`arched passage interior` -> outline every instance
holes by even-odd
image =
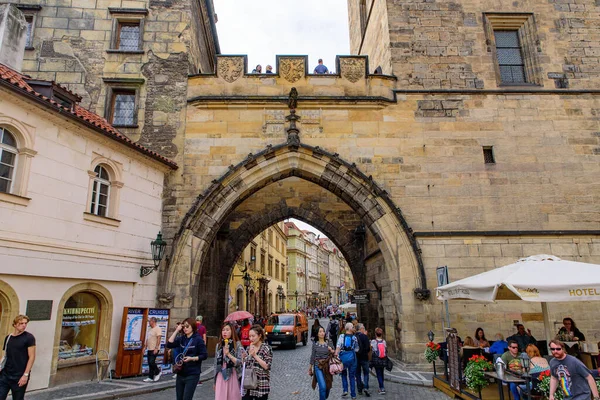
[[[417,246],[404,219],[387,194],[353,165],[343,161],[336,155],[308,145],[284,145],[268,147],[259,154],[250,156],[210,186],[196,201],[187,214],[174,240],[170,265],[163,278],[164,290],[174,294],[173,313],[181,312],[182,316],[200,310],[211,318],[205,319],[208,329],[214,331],[225,315],[227,283],[236,258],[253,237],[263,229],[284,218],[294,217],[308,222],[327,234],[341,250],[348,261],[358,288],[373,288],[367,280],[372,278],[379,288],[389,294],[382,307],[375,305],[375,314],[382,309],[384,314],[381,318],[388,330],[393,332],[400,318],[402,305],[401,284],[412,283],[410,290],[419,295],[427,295],[423,268]],[[380,259],[378,271],[369,271],[367,259]],[[309,192],[298,196],[288,196],[286,190],[304,188]],[[337,201],[323,202],[332,195]],[[311,200],[311,196],[319,197],[318,201]]]

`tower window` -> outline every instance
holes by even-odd
[[[519,84],[526,83],[524,62],[519,38],[518,31],[514,30],[508,31],[494,31],[494,35],[496,44],[497,56],[500,70],[501,82],[509,84]]]
[[[483,149],[484,160],[485,164],[495,164],[495,160],[493,150],[493,146],[484,146]]]

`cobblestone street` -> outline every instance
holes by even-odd
[[[307,374],[311,348],[310,342],[307,346],[297,345],[296,349],[291,350],[274,348],[274,353],[271,378],[272,388],[269,398],[279,400],[296,399],[300,400],[309,399],[318,399],[318,389],[313,391],[311,384],[311,379]],[[377,395],[377,380],[375,376],[371,376],[369,382],[373,398],[380,398],[414,400],[428,399],[437,400],[449,399],[446,395],[434,389],[428,387],[408,385],[385,381],[386,395]],[[164,391],[134,397],[130,399],[143,400],[175,400],[175,389],[169,389]],[[214,392],[211,384],[207,382],[197,388],[194,398],[203,400],[214,399]],[[329,399],[341,399],[342,390],[341,377],[334,377],[333,387]],[[203,366],[203,372],[212,366]],[[173,379],[169,376],[162,379]],[[357,398],[366,398],[364,395]]]

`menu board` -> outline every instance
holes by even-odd
[[[123,344],[123,348],[126,350],[137,350],[142,348],[142,329],[144,318],[144,310],[136,308],[130,308],[128,310],[125,329],[125,334]]]
[[[460,391],[460,366],[459,345],[459,341],[456,332],[450,331],[446,339],[447,343],[448,353],[448,357],[449,383],[452,389]]]
[[[172,366],[169,361],[164,359],[169,320],[169,309],[148,309],[148,320],[146,330],[147,334],[151,330],[149,323],[151,317],[157,318],[157,324],[161,329],[162,334],[161,336],[160,349],[156,359],[156,363],[161,369],[163,374],[168,374],[172,373]],[[142,370],[142,374],[147,374],[149,370],[147,354],[143,354]]]

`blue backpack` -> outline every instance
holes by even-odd
[[[343,337],[344,341],[339,356],[345,368],[355,363],[356,358],[353,346],[354,335],[350,335],[344,334]]]

